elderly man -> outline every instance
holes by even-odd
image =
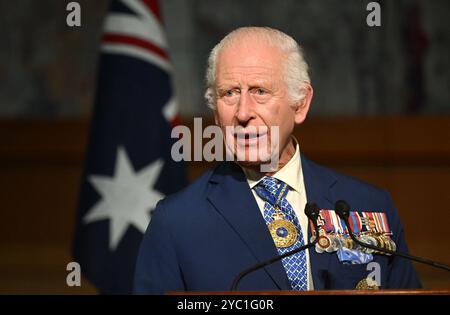
[[[291,135],[295,126],[303,123],[307,115],[313,94],[307,67],[298,44],[288,35],[270,28],[249,27],[235,30],[226,36],[211,52],[208,63],[206,100],[214,112],[216,124],[223,129],[228,147],[235,156],[243,150],[242,158],[220,164],[216,169],[207,172],[184,190],[159,202],[141,245],[135,276],[135,292],[159,294],[169,291],[217,291],[228,290],[237,274],[253,265],[306,244],[312,238],[312,231],[303,210],[307,202],[315,202],[322,209],[333,209],[336,200],[345,199],[356,211],[352,212],[355,232],[381,246],[406,252],[407,248],[399,218],[388,194],[382,190],[315,164],[301,155],[299,142]],[[300,252],[250,274],[239,283],[238,290],[295,290],[354,289],[376,268],[375,286],[386,288],[406,288],[421,287],[412,264],[408,261],[355,247],[349,239],[344,226],[333,211],[321,210],[320,217],[322,242],[313,249]],[[277,162],[275,169],[263,171],[262,165],[275,155]],[[264,142],[269,154],[256,154],[256,158],[250,159],[252,151],[258,150]],[[368,262],[376,262],[373,268],[368,268]],[[236,127],[234,132],[227,131],[227,127]],[[276,130],[277,138],[271,135]]]

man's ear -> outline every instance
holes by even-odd
[[[294,116],[295,120],[294,118],[296,124],[300,124],[304,122],[308,113],[312,99],[313,95],[313,89],[311,85],[307,83],[303,83],[301,88],[303,91],[304,96],[302,100],[298,101],[294,106],[295,111]]]

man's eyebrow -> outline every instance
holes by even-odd
[[[256,81],[252,81],[248,83],[249,88],[261,87],[272,88],[274,84],[268,80],[254,80]]]
[[[240,87],[239,84],[231,83],[227,84],[222,84],[217,86],[216,89],[217,90],[226,90],[232,88]]]
[[[256,79],[254,80],[253,80],[248,83],[248,87],[252,88],[257,87],[263,86],[266,87],[272,87],[274,83],[269,80],[261,79],[260,80]],[[219,85],[217,85],[216,89],[219,90],[227,89],[232,88],[241,88],[241,85],[238,83],[231,82],[229,83],[223,83]]]

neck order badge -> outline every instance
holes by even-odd
[[[274,205],[273,205],[275,212],[272,216],[273,220],[268,226],[270,232],[274,240],[275,244],[278,248],[282,248],[289,247],[293,245],[297,239],[297,232],[296,228],[293,223],[288,220],[286,220],[284,215],[281,211],[279,207],[280,202],[282,197],[287,193],[288,189],[288,185],[284,183],[280,187],[279,191],[275,197],[276,201]]]
[[[303,235],[299,221],[292,207],[289,203],[286,198],[288,191],[288,185],[273,177],[264,177],[257,186],[254,187],[257,195],[265,201],[264,210],[264,218],[277,248],[279,254],[281,255],[304,245]],[[292,287],[295,290],[308,290],[306,252],[302,251],[282,259],[282,263]]]

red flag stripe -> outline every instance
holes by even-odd
[[[139,47],[149,51],[158,55],[164,59],[168,60],[168,56],[165,50],[154,44],[148,41],[134,37],[116,34],[107,33],[103,35],[102,40],[103,43],[118,43],[127,44]]]
[[[181,116],[177,115],[173,117],[170,122],[172,127],[175,127],[181,125],[182,122],[180,117]]]

